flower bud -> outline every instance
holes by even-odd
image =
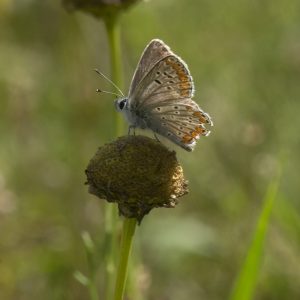
[[[139,1],[140,0],[61,0],[66,9],[71,11],[74,10],[81,10],[89,13],[93,15],[98,18],[105,18],[115,16],[121,12],[125,10],[130,6]]]
[[[177,160],[175,152],[169,150],[159,142],[150,138],[143,136],[123,136],[114,141],[99,148],[95,155],[90,161],[86,170],[87,180],[89,187],[89,192],[109,202],[116,202],[118,206],[120,215],[130,218],[136,218],[139,222],[155,207],[162,207],[173,208],[178,202],[178,198],[188,193],[187,182],[184,178],[182,168]]]

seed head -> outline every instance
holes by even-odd
[[[169,150],[159,142],[144,136],[126,136],[121,137],[114,141],[99,148],[95,155],[90,161],[86,170],[87,180],[89,187],[89,192],[109,202],[116,202],[118,206],[120,215],[130,218],[136,218],[140,223],[146,213],[147,215],[154,207],[162,207],[173,208],[178,202],[178,198],[188,193],[187,182],[184,178],[182,168],[176,158],[176,153]]]

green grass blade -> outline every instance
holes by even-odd
[[[261,263],[261,259],[264,247],[264,243],[266,235],[268,225],[274,201],[277,193],[279,180],[274,180],[269,186],[267,190],[266,195],[263,202],[264,203],[262,211],[257,223],[252,242],[250,246],[245,260],[242,266],[231,295],[230,300],[248,300],[252,299],[254,292],[257,279]]]

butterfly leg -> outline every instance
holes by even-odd
[[[158,137],[155,132],[153,132],[155,138],[159,143],[160,141]]]
[[[109,179],[107,186],[107,191],[105,192],[110,193],[111,193],[110,186],[111,186],[111,182]]]
[[[133,134],[135,137],[135,126],[134,125],[130,125],[128,128],[128,135],[132,134],[131,133],[132,128],[133,130]]]
[[[128,130],[128,137],[131,133],[132,125],[129,125]]]

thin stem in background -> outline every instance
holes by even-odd
[[[109,300],[113,299],[115,277],[117,253],[117,234],[118,214],[116,205],[107,203],[105,207],[105,240],[107,246],[105,256],[106,258],[105,265],[106,294],[105,299]],[[109,45],[111,65],[111,79],[121,90],[123,84],[122,61],[121,55],[120,34],[120,27],[118,17],[106,18],[105,22]],[[115,133],[117,137],[123,134],[123,121],[120,114],[115,113]]]
[[[82,238],[85,248],[88,265],[90,276],[89,278],[88,278],[78,271],[75,273],[75,277],[83,284],[87,286],[90,294],[90,299],[93,300],[98,300],[98,293],[96,280],[97,274],[97,265],[95,262],[95,247],[94,242],[93,242],[89,233],[85,231],[85,232],[82,233]]]
[[[89,286],[90,299],[93,300],[97,300],[99,299],[98,295],[98,291],[96,283],[97,282],[96,279],[97,271],[95,267],[96,264],[92,262],[89,263],[90,267],[90,278],[88,286]]]
[[[121,52],[120,37],[120,26],[118,17],[113,17],[106,20],[106,26],[111,56],[110,54],[111,64],[111,78],[114,83],[122,90],[123,84],[122,60]],[[121,114],[117,113],[115,118],[116,122],[116,135],[119,136],[123,134],[123,128],[124,130],[123,122]]]
[[[128,263],[132,246],[133,238],[136,226],[137,220],[134,218],[125,218],[123,222],[122,236],[120,250],[120,255],[116,281],[114,300],[122,300],[124,295],[126,281],[128,269]]]

